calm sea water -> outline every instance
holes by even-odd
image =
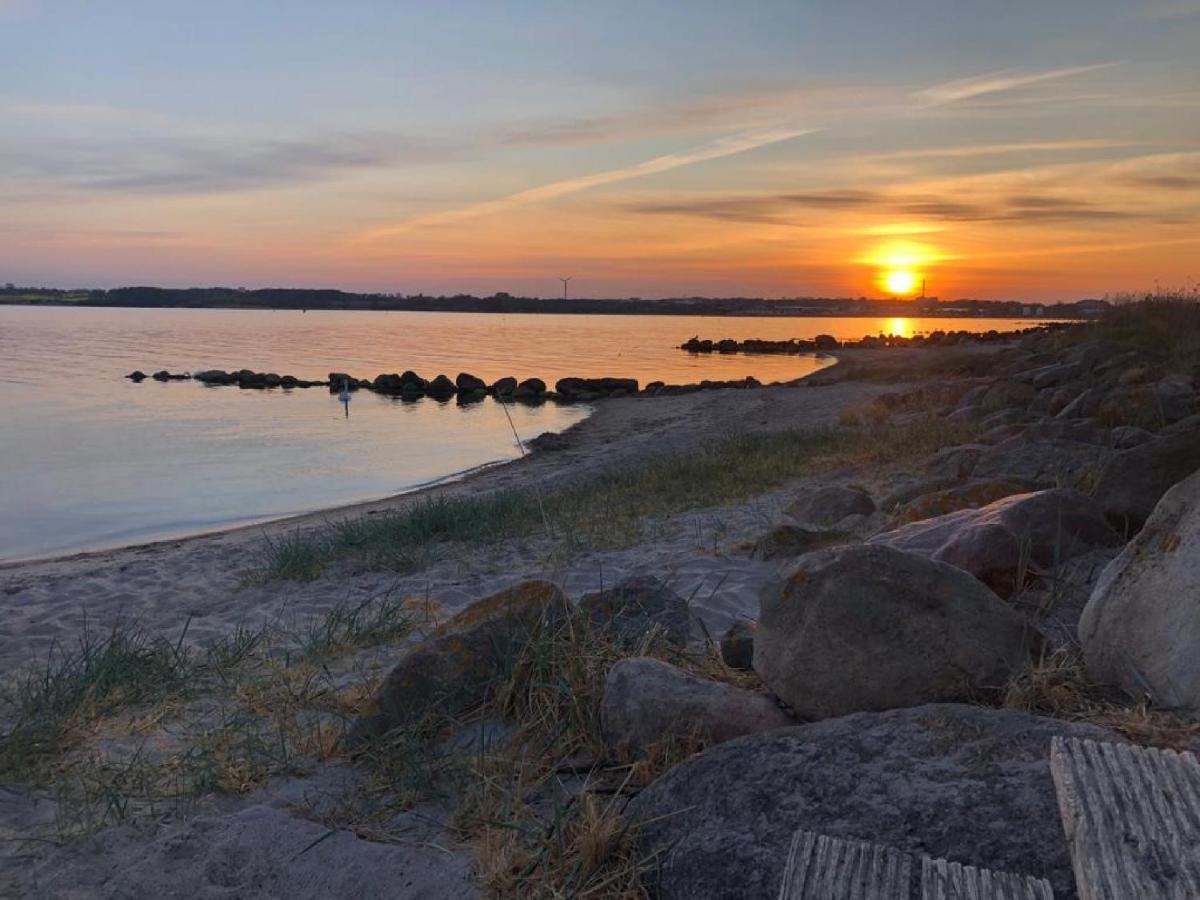
[[[170,537],[385,496],[520,454],[503,410],[492,400],[464,407],[428,399],[409,403],[359,391],[346,418],[341,404],[324,389],[256,391],[186,382],[134,384],[122,377],[133,369],[183,371],[244,368],[317,379],[333,369],[367,377],[411,368],[427,378],[466,371],[491,381],[499,377],[623,376],[679,382],[754,376],[765,382],[801,377],[826,363],[814,357],[689,355],[675,348],[688,337],[805,338],[828,332],[840,338],[956,327],[1007,330],[1023,324],[1012,320],[815,319],[495,315],[397,312],[154,310],[0,307],[0,560],[27,558]],[[564,429],[589,413],[587,406],[510,407],[520,437]]]

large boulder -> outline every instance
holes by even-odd
[[[606,678],[601,709],[602,732],[609,751],[618,756],[638,752],[667,739],[695,737],[710,743],[720,743],[740,736],[795,724],[795,720],[765,694],[697,677],[661,660],[647,657],[622,659],[610,669]]]
[[[1170,489],[1159,502],[1140,533],[1103,572],[1092,593],[1080,621],[1080,637],[1089,671],[1095,679],[1122,687],[1136,698],[1148,694],[1157,705],[1182,708],[1192,713],[1200,712],[1200,579],[1200,472]]]
[[[647,885],[660,900],[721,900],[777,896],[793,833],[801,828],[844,839],[864,840],[981,867],[1048,878],[1058,900],[1076,897],[1068,846],[1062,830],[1049,763],[1051,738],[1060,735],[1099,740],[1121,740],[1100,727],[966,705],[931,705],[880,713],[867,713],[745,737],[709,749],[674,768],[647,788],[631,804],[641,855],[654,858]]]
[[[1114,454],[1101,470],[1094,493],[1102,508],[1116,527],[1124,532],[1132,533],[1142,526],[1166,491],[1200,468],[1200,420],[1188,419],[1163,432],[1155,439]]]
[[[351,745],[401,726],[415,724],[430,715],[455,715],[466,711],[487,699],[498,682],[511,671],[515,660],[532,641],[550,637],[567,622],[570,607],[559,587],[546,582],[529,581],[474,603],[445,622],[396,664],[384,681],[377,698],[378,713],[357,723],[350,736]]]
[[[677,645],[685,645],[691,636],[691,617],[687,601],[657,577],[646,575],[629,577],[610,589],[586,595],[580,599],[578,613],[593,631],[606,633],[618,644],[625,647],[637,646],[653,626],[661,628],[666,638]]]
[[[837,485],[827,485],[804,493],[784,510],[783,514],[805,528],[815,530],[836,530],[854,517],[870,516],[876,510],[876,505],[870,496],[861,489]]]
[[[765,683],[802,718],[817,719],[864,711],[974,698],[993,694],[1028,664],[1036,639],[1027,623],[984,585],[960,569],[885,545],[861,545],[814,552],[800,559],[778,583],[764,590],[754,649],[754,667]]]
[[[1065,484],[1075,484],[1086,473],[1098,470],[1110,452],[1102,445],[1066,438],[1047,438],[1041,439],[1024,433],[994,445],[979,456],[972,472],[973,477],[980,478],[1024,481],[1039,487],[1055,487]]]
[[[1116,546],[1122,540],[1111,527],[1097,504],[1086,495],[1068,488],[1009,495],[977,509],[965,509],[910,523],[871,538],[871,543],[884,544],[924,555],[967,571],[1000,593],[1006,594],[1021,586],[1025,577],[1100,547]]]

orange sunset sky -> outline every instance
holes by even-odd
[[[1200,266],[1200,2],[825,3],[404,4],[0,2],[0,209],[0,282],[57,286],[168,285],[320,286],[403,292],[556,295],[566,274],[578,296],[759,295],[914,295],[924,278],[937,297],[1064,299],[1195,283]]]

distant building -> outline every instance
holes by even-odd
[[[1075,303],[1077,313],[1084,316],[1097,316],[1101,315],[1112,308],[1112,304],[1107,301],[1100,299],[1086,299]]]

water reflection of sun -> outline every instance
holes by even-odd
[[[898,336],[906,338],[914,337],[915,331],[912,320],[904,317],[889,318],[885,322],[883,333],[888,336]]]

